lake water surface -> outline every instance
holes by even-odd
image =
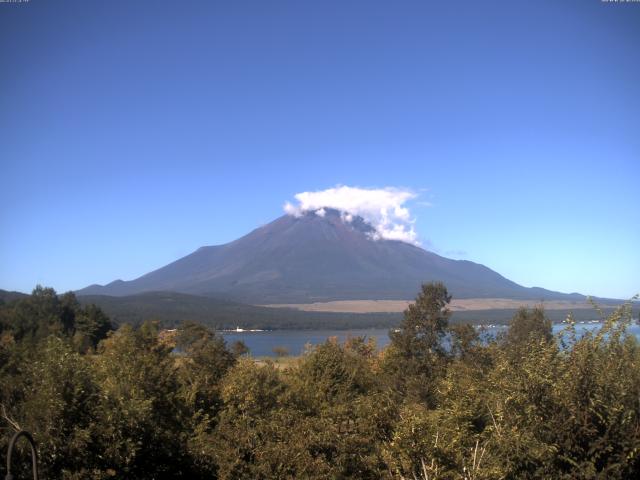
[[[229,345],[235,341],[240,340],[244,342],[250,350],[250,354],[255,357],[268,356],[275,356],[273,349],[277,347],[285,347],[291,355],[297,356],[303,353],[307,344],[316,345],[322,343],[331,337],[336,337],[341,342],[350,337],[361,336],[368,338],[374,338],[379,348],[385,347],[390,341],[388,334],[389,329],[355,329],[353,330],[283,330],[248,332],[221,332],[223,336]],[[594,331],[601,327],[601,323],[578,323],[576,327],[577,332]],[[486,328],[486,333],[491,336],[505,330],[506,326],[492,326]],[[634,335],[640,340],[640,326],[634,323],[629,328],[628,332]],[[556,324],[553,328],[554,335],[567,326],[563,324]]]

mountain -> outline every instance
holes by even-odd
[[[8,291],[0,289],[0,304],[6,303],[10,303],[10,302],[28,297],[28,295],[20,292],[12,291]]]
[[[583,299],[579,294],[564,294],[539,288],[526,288],[511,281],[483,265],[464,260],[452,260],[404,242],[391,240],[373,240],[375,229],[358,216],[347,222],[339,211],[326,209],[323,216],[310,212],[299,216],[285,215],[232,242],[223,245],[202,247],[183,258],[131,281],[117,280],[104,286],[93,285],[76,292],[80,295],[99,295],[122,296],[155,291],[173,292],[222,298],[256,304],[296,303],[356,299],[413,299],[423,282],[442,280],[456,298],[567,299]]]

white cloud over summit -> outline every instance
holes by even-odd
[[[384,239],[397,240],[418,245],[417,235],[414,229],[415,220],[411,216],[409,210],[403,205],[409,200],[416,198],[416,194],[409,190],[390,187],[379,189],[367,189],[345,186],[337,187],[315,192],[302,192],[295,195],[298,204],[285,203],[284,208],[286,213],[296,216],[312,211],[321,217],[326,214],[325,208],[335,209],[342,212],[343,221],[350,222],[354,216],[360,216],[375,229],[374,239]]]

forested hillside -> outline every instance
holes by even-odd
[[[184,321],[194,321],[208,326],[213,329],[227,329],[239,327],[247,329],[351,329],[377,327],[389,328],[398,326],[402,318],[402,313],[349,313],[304,311],[288,308],[272,308],[256,306],[207,297],[168,292],[150,292],[135,295],[119,297],[99,295],[78,296],[78,301],[84,305],[97,304],[117,324],[139,325],[150,319],[159,320],[162,328],[174,328]],[[451,321],[456,322],[479,324],[507,324],[517,311],[516,309],[493,309],[491,310],[473,310],[452,312]],[[598,317],[592,309],[583,309],[578,308],[573,311],[576,321],[588,321]],[[548,310],[547,314],[553,322],[563,322],[570,310],[566,309]],[[609,313],[614,310],[610,305],[604,309]]]
[[[150,292],[135,295],[119,297],[99,295],[78,296],[78,300],[83,304],[96,304],[108,314],[116,323],[138,325],[149,319],[159,320],[164,328],[174,328],[184,321],[192,321],[206,325],[213,329],[248,328],[272,329],[353,328],[376,327],[391,327],[397,325],[403,316],[399,313],[370,313],[364,314],[348,313],[306,312],[285,308],[272,308],[250,305],[214,298],[170,292]]]

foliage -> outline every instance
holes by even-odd
[[[100,295],[79,296],[80,301],[87,304],[93,303],[101,307],[116,323],[125,324],[140,325],[147,319],[152,318],[160,320],[163,328],[176,328],[185,320],[193,321],[207,326],[213,329],[233,329],[240,327],[248,329],[341,329],[381,327],[387,328],[398,323],[401,317],[401,313],[364,313],[310,312],[287,308],[275,308],[250,305],[208,297],[170,292],[150,292],[122,297]]]
[[[237,340],[233,342],[231,346],[231,350],[236,357],[239,357],[250,353],[250,350],[248,346],[241,340]]]
[[[505,340],[510,346],[525,345],[531,341],[548,342],[552,339],[552,323],[546,316],[544,310],[540,305],[530,310],[524,307],[520,308],[511,321]]]
[[[274,354],[278,357],[285,357],[289,355],[289,350],[287,347],[283,346],[275,346],[272,350]]]
[[[434,391],[437,380],[442,376],[445,368],[447,355],[443,340],[447,333],[450,312],[447,306],[451,299],[445,286],[441,283],[424,284],[415,302],[404,311],[404,318],[399,329],[390,331],[391,344],[386,353],[384,367],[396,389],[403,395],[413,396],[432,405],[435,400]]]
[[[253,360],[241,346],[227,347],[222,337],[201,324],[185,322],[176,331],[162,332],[158,322],[147,322],[136,328],[125,325],[114,332],[106,315],[98,308],[79,305],[73,294],[56,295],[54,290],[38,287],[30,297],[13,299],[0,306],[0,443],[3,452],[15,428],[31,430],[38,445],[42,477],[72,479],[142,478],[235,479],[376,479],[383,478],[446,479],[545,478],[616,479],[637,478],[640,472],[640,345],[628,331],[631,320],[631,304],[610,314],[601,330],[579,336],[571,316],[563,333],[554,336],[543,308],[517,311],[505,336],[487,342],[471,325],[449,325],[448,292],[442,284],[426,284],[386,349],[380,353],[373,342],[360,337],[349,338],[343,345],[332,339],[283,364]]]
[[[97,343],[108,335],[106,334],[114,328],[109,319],[100,308],[93,304],[81,306],[74,294],[70,292],[60,296],[51,288],[37,286],[30,296],[20,297],[10,303],[0,305],[0,331],[18,341],[36,342],[50,335],[61,337],[73,337],[76,348],[81,351],[96,347]]]
[[[92,447],[94,406],[98,398],[98,391],[91,374],[89,365],[81,356],[74,352],[69,344],[58,338],[51,336],[38,342],[35,348],[26,350],[14,347],[12,362],[4,365],[2,373],[2,406],[5,419],[14,419],[12,427],[25,429],[35,433],[39,446],[40,465],[45,474],[83,471],[96,460]],[[12,429],[3,429],[3,448]]]

